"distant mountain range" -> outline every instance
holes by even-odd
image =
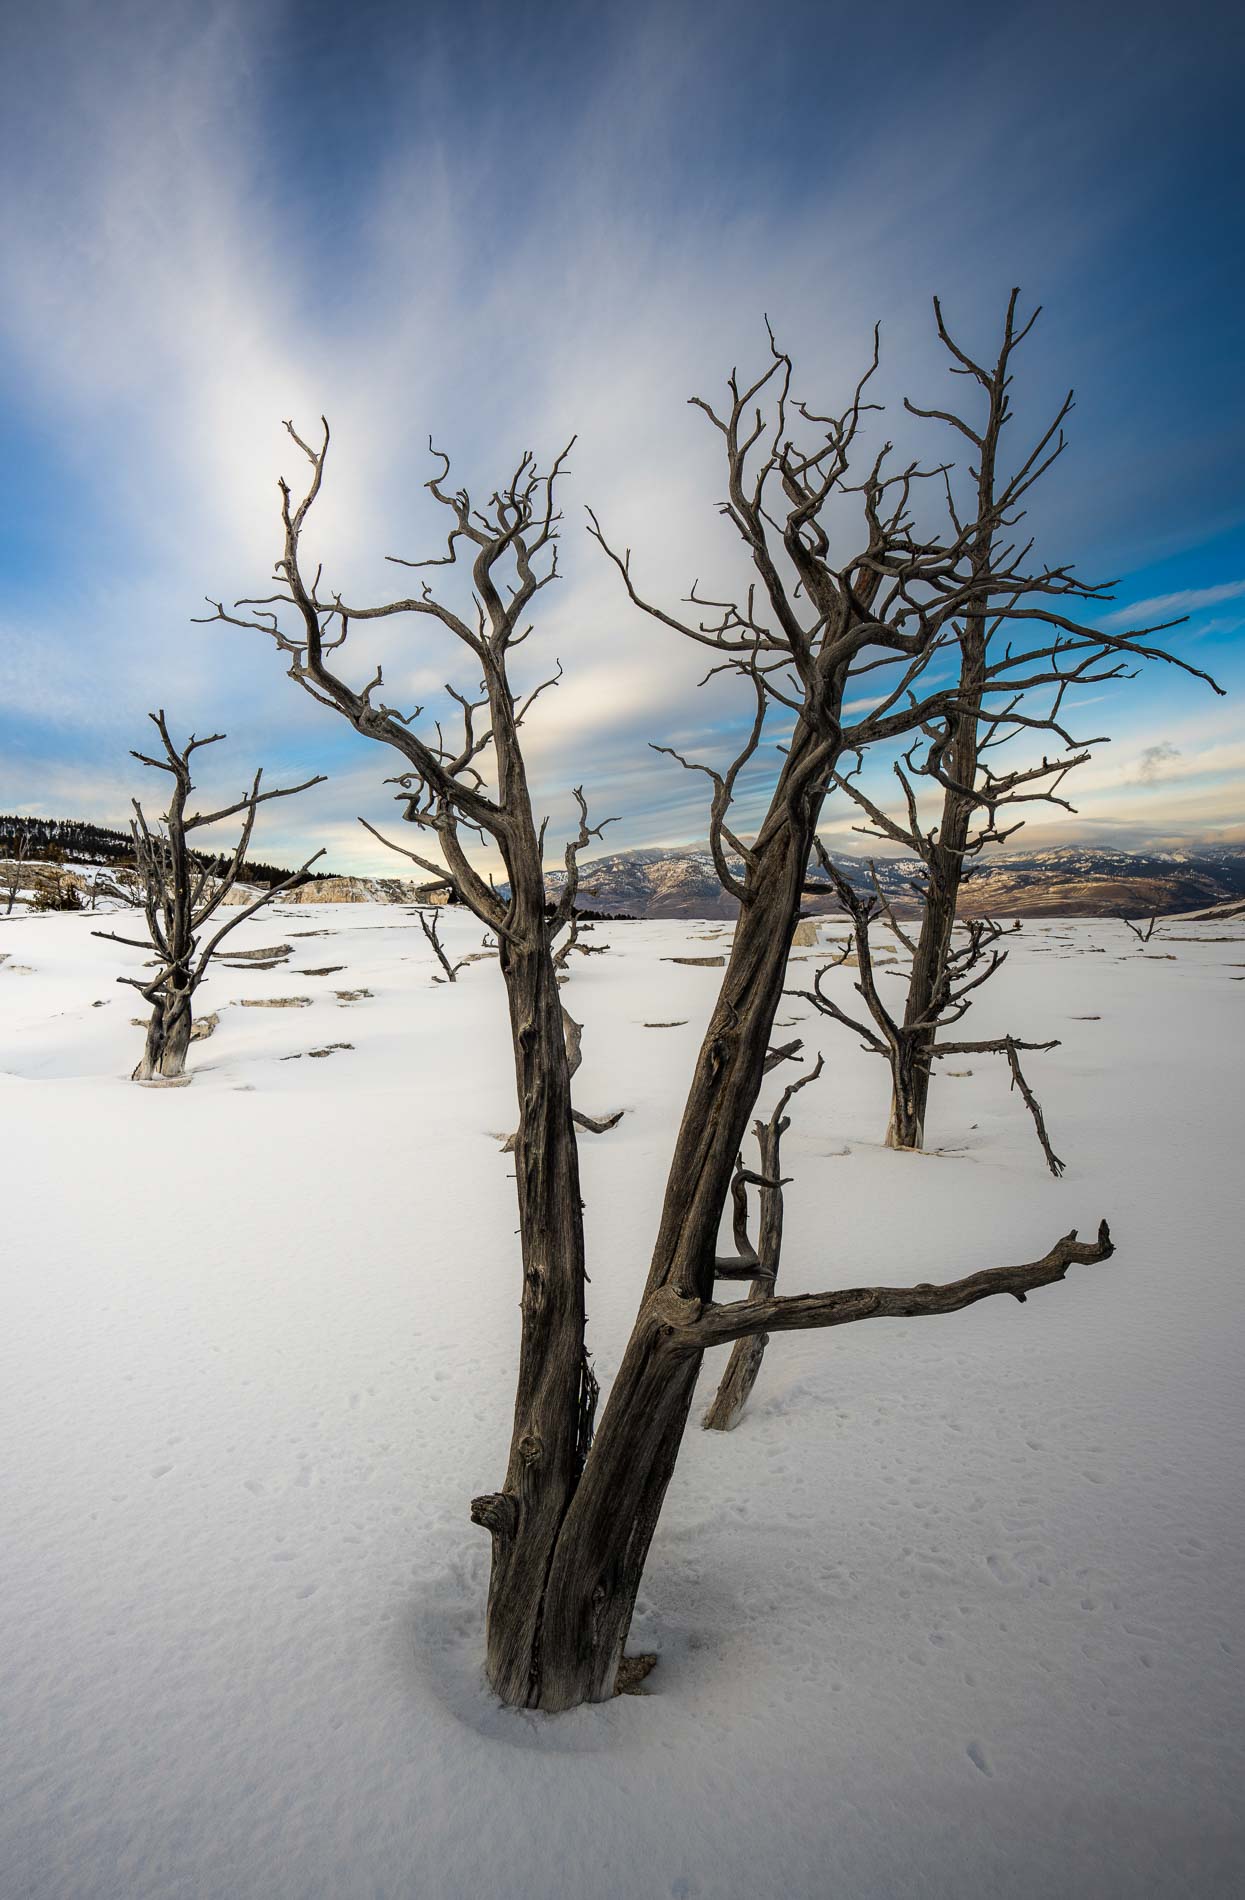
[[[1188,851],[1140,855],[1086,846],[984,857],[964,887],[961,915],[1147,917],[1245,899],[1245,846],[1196,846]],[[583,863],[578,908],[646,918],[732,918],[737,907],[721,890],[706,843],[671,848],[647,848],[604,855]],[[28,858],[119,865],[132,855],[132,841],[123,832],[81,821],[0,816],[0,861],[13,856],[24,833]],[[336,900],[406,902],[435,888],[398,879],[354,878],[311,874],[308,894],[323,885],[322,902],[333,887]],[[914,884],[923,868],[915,858],[875,859],[881,890],[901,914],[915,910]],[[859,890],[870,889],[869,859],[859,855],[841,855],[834,862]],[[242,869],[245,882],[271,885],[289,874],[279,867],[248,862]],[[812,898],[805,907],[811,913],[835,911],[834,899]],[[547,874],[548,894],[555,897],[565,883],[564,870]]]
[[[961,914],[1005,916],[1145,916],[1177,912],[1245,896],[1245,848],[1207,847],[1196,852],[1141,855],[1098,849],[1074,847],[1012,855],[986,856],[964,887]],[[652,918],[732,917],[737,907],[720,889],[708,848],[698,845],[671,849],[644,849],[601,856],[582,865],[580,903],[600,911]],[[911,913],[916,903],[912,887],[922,868],[918,859],[875,859],[881,889],[899,911]],[[869,861],[862,856],[836,856],[836,865],[858,889],[870,888]],[[834,911],[834,901],[817,898],[807,902],[809,912]],[[548,876],[549,892],[556,895],[566,880],[564,871]]]

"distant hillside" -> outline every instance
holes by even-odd
[[[965,915],[1090,916],[1167,914],[1245,896],[1245,850],[1228,848],[1147,856],[1098,849],[1068,848],[989,858],[966,882],[962,909]],[[707,848],[693,846],[615,853],[586,862],[581,869],[581,896],[597,910],[609,913],[629,912],[641,917],[731,917],[737,906],[721,890]],[[912,912],[916,902],[912,887],[923,869],[915,858],[876,860],[881,889],[900,912]],[[868,859],[841,855],[835,863],[858,889],[869,889]],[[834,910],[833,900],[809,899],[809,911]],[[565,872],[554,872],[547,880],[554,895],[565,882]]]
[[[26,840],[25,858],[32,862],[96,864],[120,867],[133,862],[133,843],[128,833],[88,821],[29,817],[0,814],[0,860],[14,859],[24,836]],[[290,877],[291,870],[252,860],[245,860],[241,870],[242,882],[268,887]],[[201,862],[215,854],[194,854]],[[326,871],[320,876],[334,875]]]

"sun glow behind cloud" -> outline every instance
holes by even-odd
[[[181,726],[227,730],[230,759],[288,777],[323,768],[333,782],[267,822],[263,852],[293,858],[327,838],[335,865],[391,869],[379,847],[349,829],[355,812],[390,822],[389,762],[301,696],[261,638],[189,625],[205,595],[265,592],[275,546],[275,477],[302,473],[280,420],[333,420],[332,465],[311,538],[346,595],[379,600],[401,584],[383,556],[433,552],[445,527],[425,491],[428,435],[454,454],[456,479],[491,489],[530,444],[544,460],[578,433],[565,495],[564,583],[541,598],[532,677],[561,662],[566,676],[529,728],[533,776],[556,835],[583,780],[615,846],[703,836],[704,786],[647,749],[651,739],[721,763],[748,715],[727,685],[697,691],[704,657],[634,615],[582,525],[589,500],[656,599],[676,602],[698,575],[711,592],[740,580],[740,553],[715,510],[722,484],[713,431],[685,399],[762,357],[768,310],[813,401],[838,398],[866,356],[872,319],[883,318],[889,428],[898,392],[941,387],[926,298],[942,288],[974,340],[988,340],[1012,280],[1049,306],[1025,363],[1018,431],[1078,381],[1073,447],[1034,520],[1058,555],[1126,578],[1104,624],[1189,613],[1198,661],[1239,682],[1245,540],[1224,413],[1242,387],[1218,328],[1154,288],[1153,252],[1186,241],[1185,284],[1213,311],[1233,264],[1224,246],[1208,253],[1177,201],[1200,157],[1190,110],[1171,104],[1182,72],[1208,74],[1194,8],[1176,44],[1161,15],[1131,14],[1134,61],[1109,92],[1071,87],[1064,52],[1102,58],[1109,41],[1092,23],[1022,12],[951,56],[913,8],[882,113],[862,89],[837,87],[830,121],[803,57],[810,38],[832,38],[840,71],[866,49],[850,9],[781,7],[760,23],[743,9],[515,10],[361,7],[349,22],[315,7],[54,6],[19,23],[8,135],[22,188],[7,195],[2,236],[10,270],[6,588],[0,608],[1,806],[119,819],[140,782],[124,756],[156,703]],[[1140,680],[1104,708],[1114,744],[1082,775],[1077,826],[1104,836],[1215,835],[1241,822],[1239,726],[1195,681]],[[430,704],[462,663],[434,639],[391,626],[359,637],[361,678],[381,656],[393,692]],[[1145,156],[1120,163],[1133,129],[1167,103],[1169,183]],[[1020,123],[1001,80],[1024,62],[1033,98]],[[939,111],[942,84],[978,101],[972,114]],[[741,826],[760,809],[760,769],[741,800]]]

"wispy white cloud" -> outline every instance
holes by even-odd
[[[29,739],[8,754],[9,803],[92,796],[124,811],[125,759],[150,704],[227,729],[239,754],[275,752],[313,768],[334,754],[333,790],[274,821],[273,848],[343,821],[329,797],[384,815],[388,761],[342,733],[284,677],[284,665],[261,637],[188,626],[203,594],[263,591],[276,548],[275,477],[302,473],[280,418],[332,417],[335,447],[308,549],[349,597],[384,599],[402,583],[383,556],[432,552],[445,526],[424,488],[429,433],[455,454],[455,476],[487,492],[529,443],[545,458],[577,431],[566,503],[564,582],[544,596],[530,653],[534,679],[560,658],[566,680],[542,702],[528,732],[533,780],[556,825],[569,820],[569,786],[586,779],[601,814],[623,810],[625,843],[703,834],[703,787],[646,749],[650,739],[717,757],[739,706],[727,687],[696,690],[705,657],[634,614],[582,523],[590,499],[653,598],[677,603],[693,581],[734,592],[746,578],[738,543],[717,512],[723,479],[715,432],[685,401],[762,356],[766,309],[798,357],[801,394],[835,396],[865,356],[874,315],[887,315],[885,392],[942,376],[923,295],[950,278],[965,311],[992,310],[1024,259],[1051,292],[1070,281],[1101,239],[1105,211],[1058,189],[1059,176],[1085,176],[1107,119],[1079,119],[1044,158],[1047,199],[1004,235],[982,181],[1015,133],[1013,112],[987,78],[1026,49],[1030,25],[996,26],[977,71],[980,109],[949,126],[935,96],[915,86],[881,120],[866,116],[833,162],[795,191],[753,189],[745,167],[690,181],[675,138],[704,86],[705,32],[695,9],[636,10],[602,62],[565,93],[564,111],[517,129],[511,97],[481,98],[457,120],[445,107],[448,54],[427,35],[405,125],[352,181],[349,205],[320,204],[300,186],[264,89],[281,15],[223,0],[206,9],[123,0],[105,16],[50,0],[58,26],[39,56],[57,124],[41,124],[39,102],[14,108],[32,162],[0,213],[11,292],[3,322],[46,441],[88,495],[94,522],[88,558],[71,519],[35,610],[6,613],[0,692]],[[381,659],[394,696],[436,708],[444,679],[468,684],[461,655],[426,632],[388,625],[356,633],[361,678]],[[1112,615],[1191,610],[1175,595]],[[1237,597],[1244,584],[1199,591],[1198,606]],[[1040,390],[1051,367],[1039,332],[1032,368]],[[1075,477],[1061,517],[1065,525],[1086,493]],[[940,209],[961,206],[952,248]],[[379,848],[363,843],[349,857],[368,865]],[[327,832],[343,853],[355,831]]]
[[[1101,624],[1108,628],[1127,625],[1133,626],[1191,615],[1229,600],[1245,597],[1245,579],[1206,587],[1180,590],[1142,600],[1114,611],[1102,618]]]

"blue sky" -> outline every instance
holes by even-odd
[[[739,568],[716,508],[722,477],[712,432],[686,399],[763,360],[767,311],[814,403],[841,394],[882,321],[885,398],[944,401],[946,378],[929,317],[935,291],[969,344],[989,349],[1013,282],[1045,311],[1023,359],[1018,428],[1076,387],[1071,449],[1033,510],[1043,551],[1118,582],[1118,610],[1157,600],[1191,616],[1183,647],[1232,690],[1226,700],[1164,668],[1100,698],[1086,722],[1114,739],[1082,776],[1078,818],[1031,828],[1034,842],[1086,839],[1168,848],[1245,838],[1245,569],[1241,13],[1224,5],[1132,6],[547,5],[50,4],[8,13],[5,62],[0,503],[0,808],[121,821],[143,774],[126,756],[156,704],[180,727],[229,732],[204,792],[249,771],[329,772],[330,784],[268,816],[258,847],[288,861],[322,842],[340,868],[394,869],[353,820],[389,821],[388,761],[299,693],[259,637],[192,626],[204,596],[262,591],[275,549],[275,478],[295,470],[280,420],[331,417],[336,448],[315,545],[347,593],[379,599],[392,585],[383,556],[431,552],[441,527],[422,489],[431,432],[468,484],[493,486],[529,445],[544,457],[579,432],[565,501],[565,582],[548,593],[531,654],[561,658],[567,677],[531,729],[532,776],[556,832],[582,779],[616,846],[686,842],[705,832],[701,785],[647,750],[649,739],[723,759],[742,711],[728,689],[697,694],[697,658],[637,618],[581,525],[589,502],[663,601]],[[456,658],[423,629],[378,640],[388,680],[422,697],[459,672]]]

